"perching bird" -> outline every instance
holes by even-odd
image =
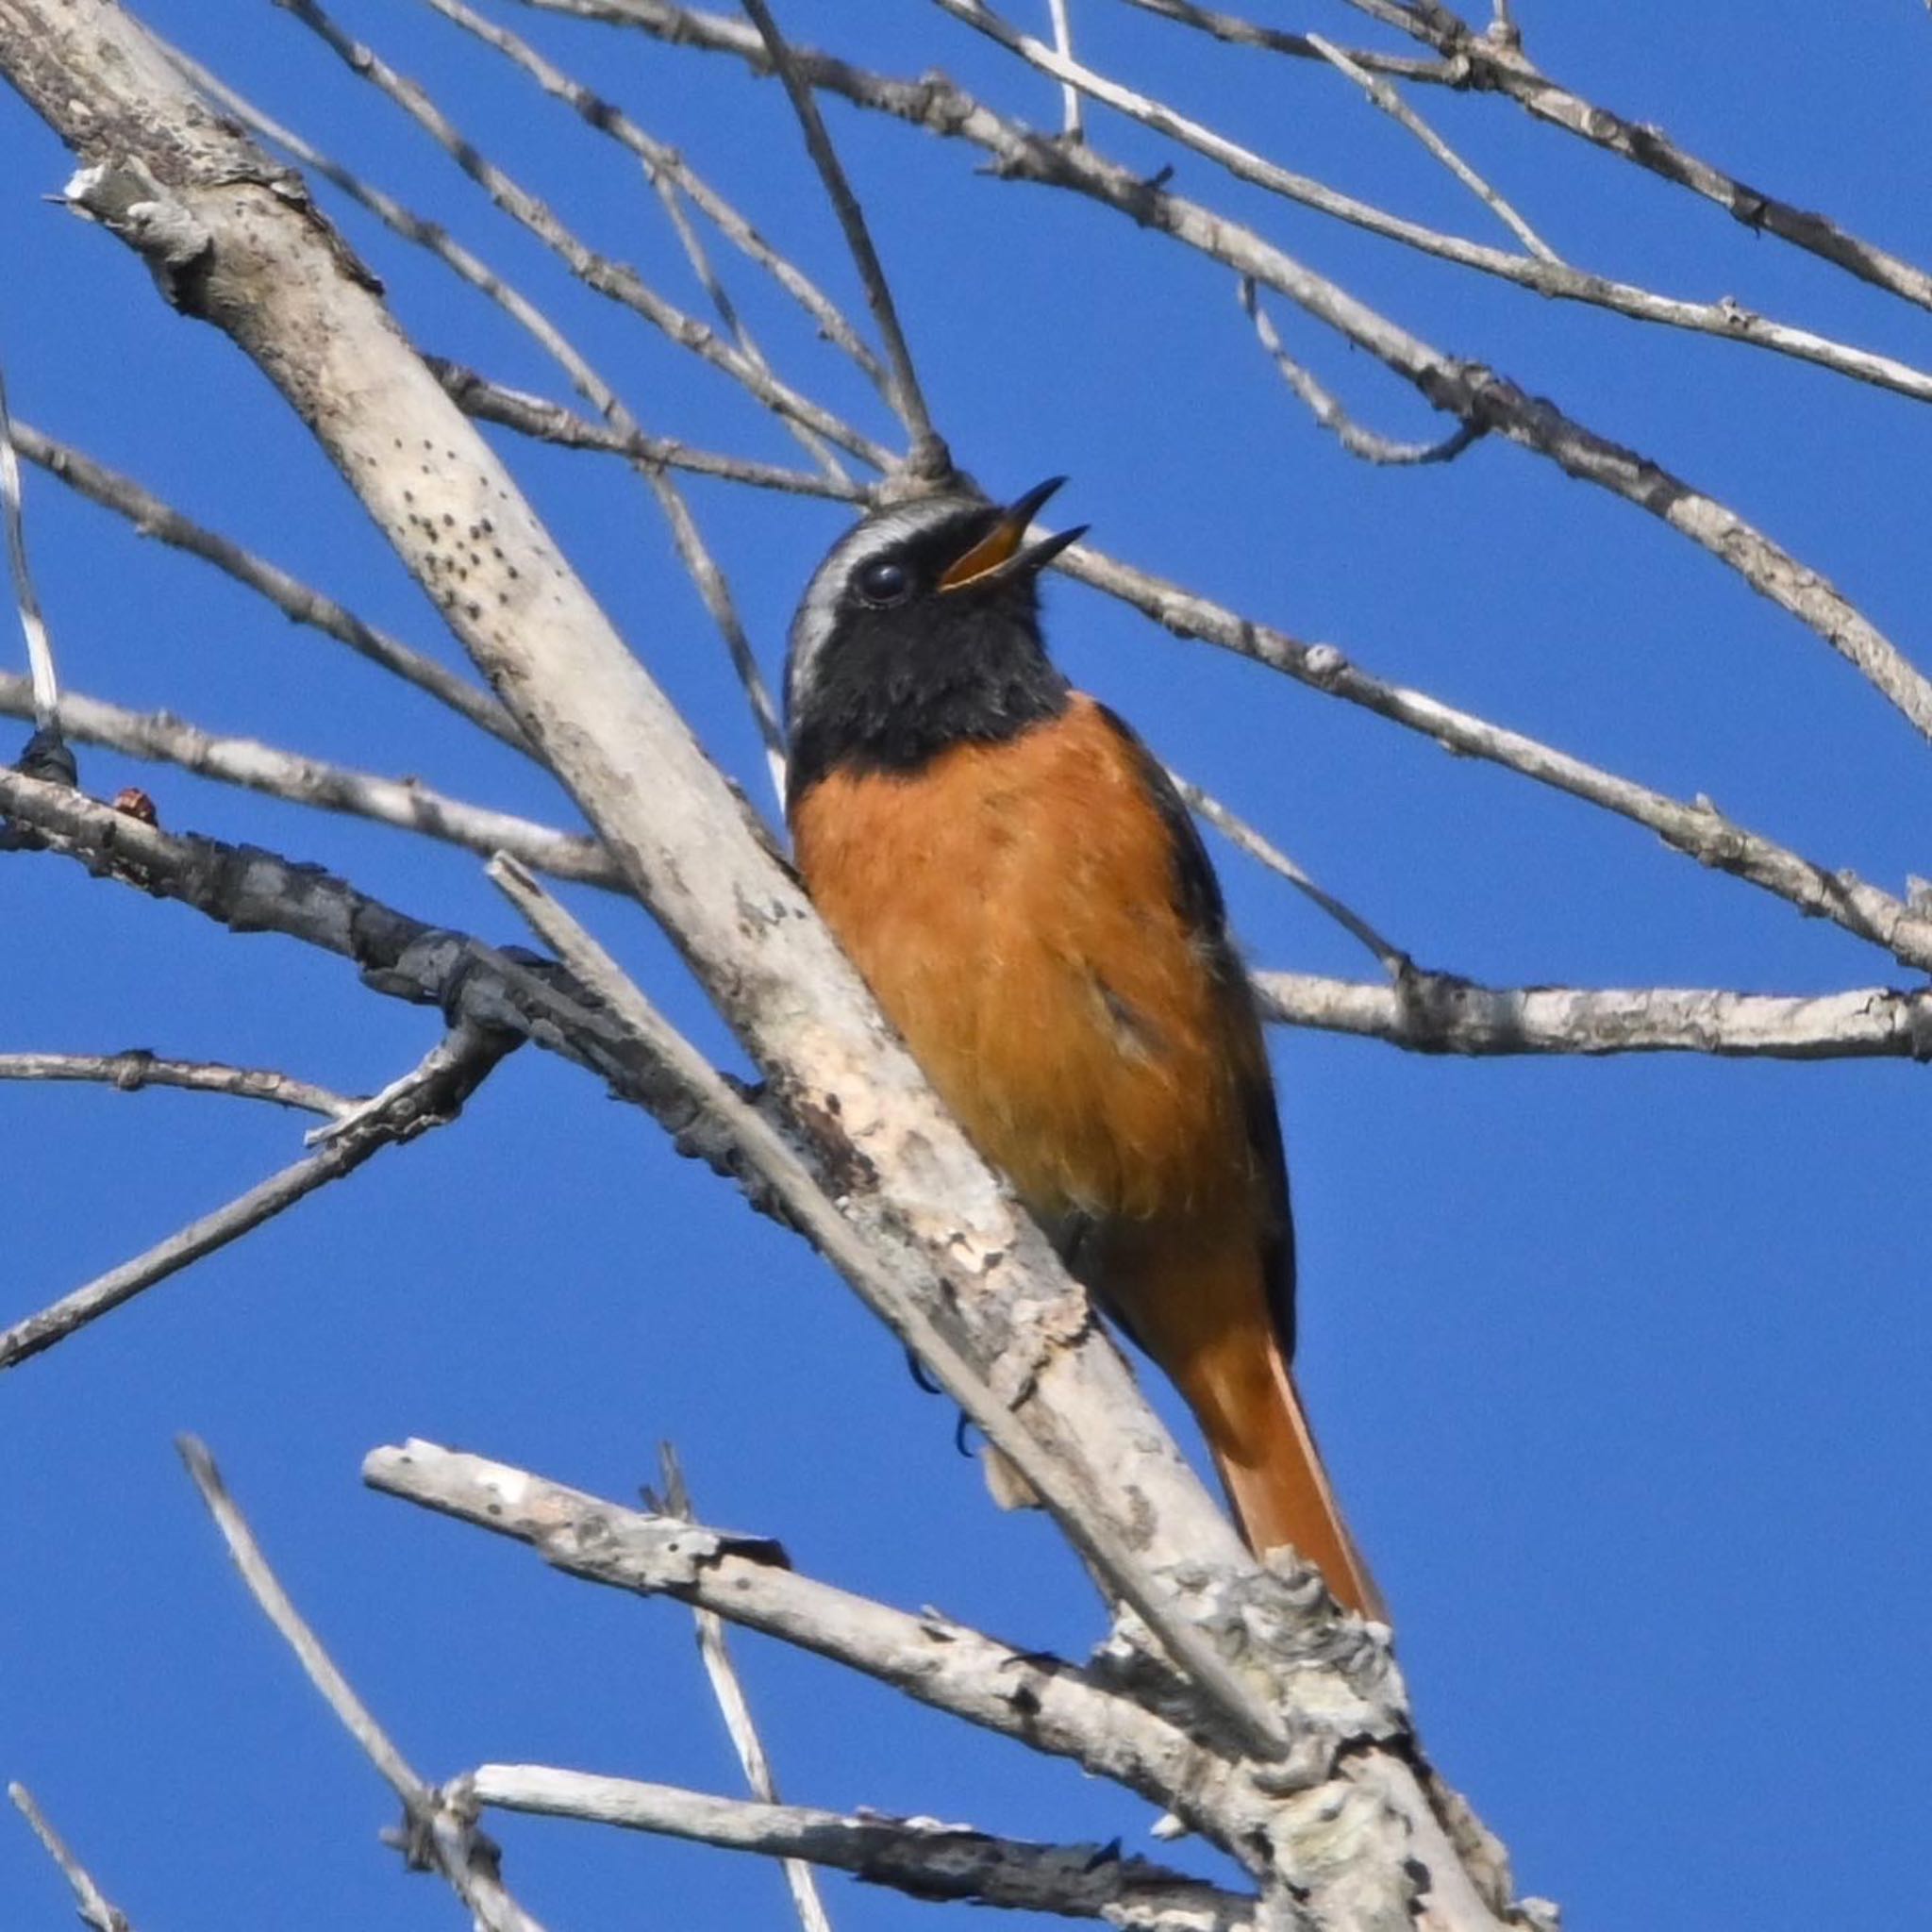
[[[786,688],[791,744],[788,808],[800,872],[815,904],[946,1103],[1106,1309],[1174,1380],[1197,1416],[1250,1547],[1294,1546],[1351,1609],[1381,1617],[1381,1602],[1338,1507],[1292,1381],[1294,1258],[1284,1151],[1259,1025],[1213,872],[1182,800],[1138,738],[1108,708],[1072,688],[1047,658],[1039,617],[1037,573],[1082,532],[1023,541],[1058,478],[1002,509],[953,493],[873,512],[839,541],[812,580],[792,625]]]

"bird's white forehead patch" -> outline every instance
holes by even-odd
[[[918,499],[872,515],[860,521],[835,544],[812,578],[791,625],[787,680],[789,708],[795,714],[815,678],[820,658],[837,622],[847,588],[858,568],[961,515],[988,508],[979,498],[951,495]]]

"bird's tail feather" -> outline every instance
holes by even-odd
[[[1286,1543],[1320,1570],[1337,1600],[1360,1616],[1387,1622],[1386,1606],[1341,1512],[1291,1374],[1271,1336],[1267,1352],[1272,1372],[1265,1390],[1254,1390],[1232,1420],[1236,1426],[1225,1441],[1209,1441],[1220,1474],[1246,1542],[1258,1554]]]

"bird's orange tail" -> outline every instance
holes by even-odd
[[[1293,1379],[1271,1336],[1267,1349],[1270,1371],[1268,1390],[1240,1412],[1236,1434],[1229,1442],[1209,1441],[1217,1467],[1246,1542],[1258,1554],[1286,1543],[1319,1569],[1338,1601],[1360,1616],[1387,1622],[1387,1607],[1341,1511]]]
[[[1387,1622],[1386,1607],[1341,1511],[1292,1377],[1255,1283],[1254,1262],[1232,1257],[1221,1266],[1197,1259],[1190,1273],[1191,1294],[1141,1303],[1134,1315],[1134,1328],[1176,1384],[1200,1423],[1244,1539],[1257,1555],[1286,1543],[1320,1570],[1335,1598],[1358,1615]]]

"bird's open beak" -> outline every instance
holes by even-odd
[[[1087,532],[1084,525],[1050,537],[1024,549],[1021,545],[1037,511],[1067,479],[1056,476],[1031,490],[1001,512],[992,529],[942,573],[936,587],[943,593],[988,586],[1041,569]]]

